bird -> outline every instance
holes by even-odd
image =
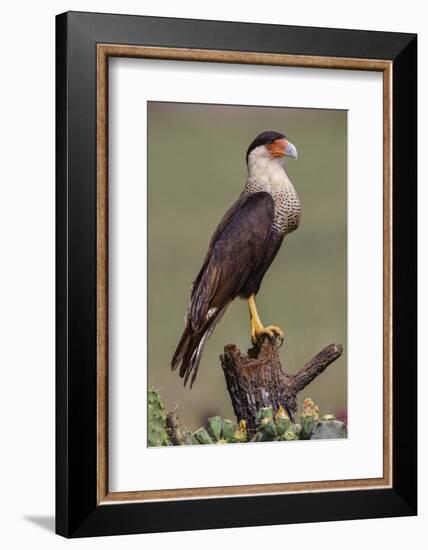
[[[185,327],[171,361],[172,370],[178,369],[185,386],[191,376],[190,389],[196,378],[204,346],[232,301],[238,297],[246,300],[249,308],[251,336],[252,344],[257,345],[266,336],[284,341],[284,332],[276,325],[263,326],[257,309],[255,299],[265,274],[278,253],[285,236],[298,228],[301,218],[301,205],[296,191],[285,169],[286,157],[297,159],[298,155],[296,148],[283,133],[269,130],[261,133],[252,141],[246,152],[247,180],[239,197],[226,212],[212,235],[203,264],[191,286],[190,299],[185,317]]]

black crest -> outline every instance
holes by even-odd
[[[251,152],[257,147],[261,145],[265,145],[279,139],[285,138],[285,135],[278,132],[272,131],[265,131],[258,135],[253,141],[248,148],[246,155],[246,160],[248,164],[248,158]]]

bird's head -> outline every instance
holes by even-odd
[[[247,164],[254,163],[259,161],[264,162],[268,161],[279,162],[283,162],[287,156],[296,159],[297,159],[297,150],[293,144],[289,142],[285,135],[274,131],[265,131],[258,135],[249,146],[246,156]]]

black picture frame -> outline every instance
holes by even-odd
[[[75,537],[249,526],[415,515],[417,511],[417,374],[416,368],[417,282],[417,35],[411,34],[208,21],[74,12],[69,12],[56,17],[56,367],[56,533],[66,537]],[[391,488],[162,501],[97,505],[97,464],[96,283],[96,172],[97,168],[96,117],[96,46],[101,43],[320,56],[328,56],[392,61],[393,95],[392,123],[393,224],[392,228],[393,324],[393,371],[392,382],[393,418],[393,479]]]

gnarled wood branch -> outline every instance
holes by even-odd
[[[230,395],[234,411],[238,421],[246,420],[247,429],[251,431],[256,429],[256,413],[262,407],[272,406],[275,412],[281,405],[293,420],[297,407],[297,394],[323,372],[332,363],[342,355],[343,349],[341,345],[331,344],[322,350],[294,375],[283,373],[277,346],[269,337],[265,337],[260,346],[251,348],[248,352],[248,356],[243,356],[238,348],[234,344],[225,346],[224,353],[220,358],[225,376],[228,391]]]

